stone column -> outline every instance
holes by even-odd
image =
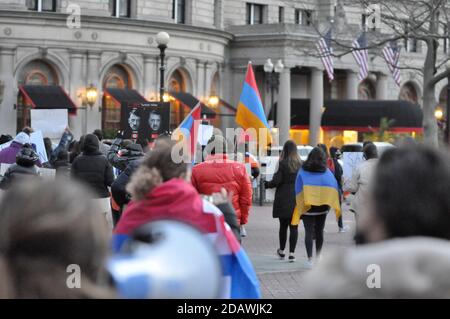
[[[310,106],[309,141],[310,146],[315,146],[319,141],[321,122],[323,103],[324,105],[324,91],[323,74],[323,70],[312,68],[311,71],[311,90],[310,97],[311,95]]]
[[[289,132],[291,125],[291,68],[285,67],[280,75],[280,82],[278,98],[277,113],[277,121],[276,125],[279,130],[279,142],[282,146],[289,138]]]
[[[156,99],[158,94],[158,76],[157,78],[158,72],[158,56],[144,55],[144,97],[149,100],[152,99]]]
[[[382,73],[378,73],[377,75],[376,92],[376,100],[387,100],[388,98],[388,76]]]
[[[87,133],[87,110],[82,104],[82,94],[84,94],[85,86],[83,79],[83,74],[82,70],[83,64],[83,60],[85,52],[76,50],[72,50],[70,53],[70,96],[73,101],[79,109],[78,108],[77,116],[73,116],[69,117],[69,124],[76,138],[78,138],[82,135]]]
[[[204,62],[199,61],[201,60],[196,60],[196,87],[193,88],[193,92],[192,92],[195,96],[199,97],[204,95],[204,82],[205,78],[204,71]]]
[[[14,106],[17,102],[17,98],[15,90],[15,81],[13,75],[14,61],[15,49],[9,48],[0,48],[0,80],[3,86],[3,100],[0,104],[0,126],[2,134],[8,134],[15,136],[16,132],[17,112],[14,108]]]
[[[358,98],[358,91],[359,81],[357,72],[353,70],[348,70],[347,72],[346,85],[346,93],[347,91],[346,98],[349,100],[357,100]]]
[[[88,132],[92,132],[93,130],[102,128],[102,115],[101,111],[102,95],[101,97],[102,89],[102,83],[99,82],[100,63],[101,51],[88,51],[87,72],[87,85],[92,85],[97,88],[98,95],[97,100],[92,109],[88,108],[88,122],[87,124],[88,128]]]

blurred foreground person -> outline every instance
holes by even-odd
[[[339,197],[339,188],[335,177],[331,171],[327,168],[327,154],[319,147],[315,147],[310,153],[297,175],[295,187],[296,199],[296,208],[294,212],[291,224],[298,225],[301,218],[303,222],[305,230],[305,244],[308,260],[306,264],[307,269],[313,267],[313,242],[315,239],[316,253],[316,260],[320,260],[321,253],[324,240],[323,233],[328,212],[333,208],[338,219],[341,213]],[[295,260],[294,256],[289,258]]]
[[[162,220],[143,225],[135,230],[119,255],[112,258],[108,263],[110,272],[113,278],[120,297],[124,298],[175,299],[205,299],[221,297],[221,284],[222,273],[220,261],[213,246],[209,240],[193,227],[179,222]]]
[[[364,213],[358,221],[357,242],[366,244],[332,257],[324,261],[309,277],[305,289],[310,297],[327,298],[450,298],[450,231],[450,159],[448,155],[425,147],[410,147],[387,150],[382,156],[376,169],[372,186],[369,193],[370,197]]]
[[[288,229],[290,230],[289,241],[289,258],[291,262],[295,260],[294,254],[298,238],[298,225],[291,225],[292,217],[296,206],[295,185],[296,177],[301,165],[301,160],[298,154],[296,142],[289,140],[284,144],[278,165],[278,169],[271,181],[265,181],[265,188],[276,188],[275,199],[273,205],[273,218],[279,218],[279,249],[276,251],[281,260],[285,258],[285,251]]]
[[[33,181],[15,185],[5,193],[5,199],[0,204],[0,298],[102,298],[113,297],[112,290],[107,286],[108,278],[104,267],[109,249],[106,226],[100,215],[92,214],[95,209],[90,201],[85,200],[88,195],[78,185],[56,182],[38,182]],[[76,277],[74,269],[81,271],[80,276]]]
[[[0,189],[6,190],[6,189],[10,188],[12,184],[29,181],[31,179],[38,177],[39,175],[38,167],[36,166],[39,161],[39,157],[30,144],[24,144],[16,156],[16,163],[11,165],[7,170],[3,178],[0,182]]]
[[[201,197],[190,183],[190,168],[185,162],[175,163],[171,158],[174,142],[159,143],[145,159],[132,177],[127,189],[131,196],[132,200],[125,210],[114,231],[113,244],[115,251],[119,251],[134,230],[146,223],[162,219],[171,219],[180,221],[191,225],[203,233],[212,241],[221,260],[223,273],[221,298],[258,298],[260,294],[258,281],[252,265],[245,252],[227,224],[221,211],[211,203]],[[197,263],[203,263],[199,259]]]

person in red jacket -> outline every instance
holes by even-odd
[[[236,213],[238,221],[241,226],[247,224],[249,213],[252,203],[252,189],[250,179],[246,171],[245,165],[229,159],[226,153],[227,146],[227,142],[225,138],[219,135],[215,135],[208,143],[208,148],[211,148],[210,153],[204,162],[193,167],[191,180],[193,185],[200,194],[208,195],[220,192],[221,188],[225,188],[227,192],[232,194],[232,203]]]

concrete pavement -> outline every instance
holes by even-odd
[[[243,241],[243,245],[251,260],[255,268],[260,281],[262,293],[264,298],[280,298],[285,299],[300,298],[304,298],[305,293],[302,289],[302,278],[308,270],[305,266],[306,256],[306,252],[304,242],[304,228],[302,222],[299,226],[299,237],[296,252],[296,262],[290,264],[287,260],[281,261],[276,254],[276,250],[279,248],[278,237],[278,228],[279,224],[278,219],[272,219],[272,205],[260,207],[255,205],[251,212],[249,222],[246,228],[248,235]],[[348,206],[344,203],[344,224],[350,227],[346,233],[338,233],[338,227],[334,214],[328,214],[325,229],[323,250],[322,255],[324,256],[331,251],[344,250],[353,246],[353,238],[355,226],[353,214],[348,211]],[[288,252],[288,243],[286,250]]]

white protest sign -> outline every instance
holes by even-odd
[[[65,129],[68,125],[68,113],[67,109],[31,109],[31,125],[35,131],[41,131],[44,137],[48,137],[52,139],[60,139]]]
[[[207,145],[208,141],[210,140],[213,134],[213,131],[214,127],[210,125],[199,124],[198,131],[198,143],[203,146]]]
[[[35,145],[36,147],[36,151],[39,156],[40,162],[43,163],[49,162],[48,161],[47,155],[43,139],[43,136],[41,131],[36,131],[32,133],[31,132],[30,140],[31,138],[31,143]]]
[[[351,179],[354,170],[360,163],[364,161],[363,154],[362,152],[344,152],[343,155],[343,176],[345,181]]]
[[[0,151],[4,149],[5,148],[9,147],[11,143],[12,142],[8,142],[0,145]]]

